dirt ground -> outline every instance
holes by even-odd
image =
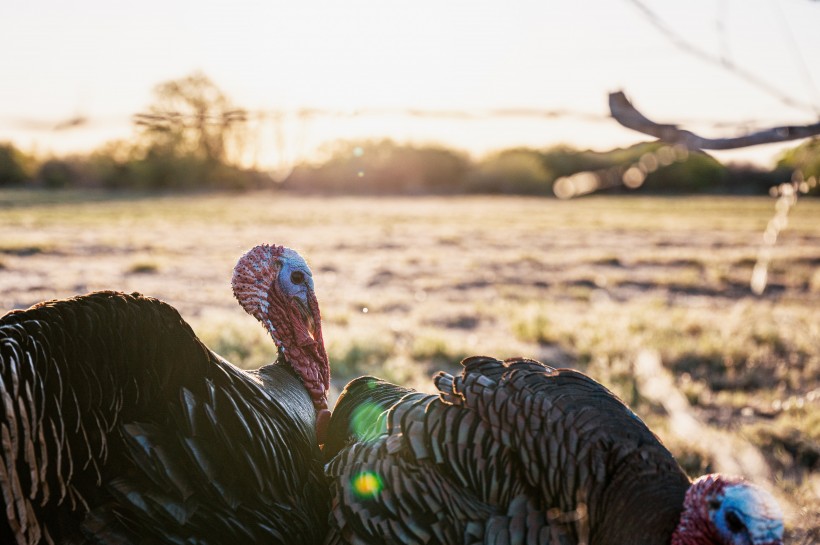
[[[264,241],[296,248],[311,263],[324,318],[325,333],[337,388],[357,374],[373,373],[429,390],[429,373],[438,368],[456,369],[461,357],[476,354],[535,357],[553,365],[579,367],[621,395],[657,432],[692,474],[721,468],[713,447],[680,436],[668,424],[669,409],[643,392],[633,366],[641,354],[654,353],[686,399],[692,415],[707,429],[750,445],[764,462],[748,475],[771,486],[785,505],[794,543],[808,543],[820,538],[820,281],[820,200],[800,199],[775,241],[764,242],[764,234],[776,208],[772,198],[725,198],[597,197],[565,202],[542,198],[440,197],[394,198],[298,197],[267,193],[233,195],[163,196],[0,192],[0,312],[99,289],[143,292],[173,304],[210,346],[241,366],[258,366],[274,354],[258,325],[235,305],[229,285],[232,266],[245,250]],[[762,295],[754,295],[749,285],[763,248],[768,282]]]

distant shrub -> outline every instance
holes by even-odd
[[[693,193],[714,191],[719,189],[723,184],[727,169],[719,162],[710,156],[700,153],[690,153],[686,159],[677,161],[667,166],[663,167],[648,175],[640,190],[648,192],[677,193]]]
[[[123,189],[135,186],[132,167],[129,163],[134,155],[134,145],[125,141],[118,140],[108,142],[88,155],[85,159],[86,168],[89,173],[89,185],[107,189]]]
[[[147,150],[142,157],[133,159],[128,163],[133,187],[141,189],[189,189],[208,185],[206,181],[207,175],[207,166],[203,160],[192,155],[178,154],[169,148],[153,147]]]
[[[657,142],[639,144],[626,148],[619,148],[604,152],[579,151],[566,147],[553,148],[542,153],[542,160],[548,169],[558,178],[584,172],[593,172],[603,180],[602,189],[618,192],[693,193],[725,190],[726,168],[716,160],[706,154],[682,152],[667,144]],[[620,182],[626,170],[635,168],[640,177],[634,185],[628,188]]]
[[[606,181],[600,188],[623,192],[636,190],[626,188],[621,182],[622,174],[632,167],[641,167],[644,177],[634,186],[640,192],[675,193],[719,192],[727,189],[727,168],[707,154],[683,152],[663,143],[646,143],[605,152],[582,151],[563,146],[541,151],[524,147],[502,151],[473,163],[461,154],[438,147],[415,147],[385,140],[377,142],[342,142],[337,144],[326,161],[318,165],[299,165],[282,186],[288,189],[357,194],[390,193],[412,194],[421,193],[474,193],[540,195],[552,195],[552,185],[557,178],[583,172],[596,172]],[[729,179],[733,184],[738,181],[736,177]],[[755,192],[766,193],[767,187]]]
[[[88,155],[48,160],[41,165],[35,177],[35,184],[51,189],[76,187],[91,188],[153,190],[180,190],[221,189],[238,190],[270,187],[273,183],[271,177],[261,172],[242,168],[207,159],[193,154],[180,154],[171,149],[151,148],[147,150],[131,149],[124,153],[114,153],[105,147]]]
[[[814,178],[815,183],[808,189],[808,193],[814,195],[820,195],[820,138],[814,138],[794,148],[783,153],[777,164],[778,168],[784,169],[790,172],[796,170],[800,170],[805,179]]]
[[[35,183],[44,187],[51,189],[55,189],[79,186],[82,178],[80,170],[77,166],[74,161],[67,159],[49,159],[40,166],[35,177]]]
[[[635,160],[640,154],[631,154],[627,157],[618,157],[617,155],[621,150],[616,150],[609,152],[580,151],[565,145],[553,147],[541,152],[540,156],[545,168],[557,178],[574,174],[579,172],[600,170],[621,163]]]
[[[8,143],[0,144],[0,186],[6,186],[21,185],[30,179],[30,168],[33,161],[14,146]]]
[[[513,149],[503,151],[487,158],[481,162],[472,170],[467,178],[465,188],[468,192],[479,193],[491,193],[537,195],[552,195],[552,184],[554,177],[545,165],[541,155],[537,151],[526,149]]]
[[[134,274],[153,274],[159,272],[159,265],[152,261],[138,261],[131,264],[127,269],[127,273]]]
[[[320,165],[299,165],[283,184],[285,188],[301,190],[352,193],[399,193],[410,194],[433,193],[452,193],[460,191],[470,166],[468,158],[454,151],[434,146],[417,147],[397,144],[390,140],[384,140],[377,142],[345,142],[337,144],[329,159]]]
[[[771,170],[748,164],[727,164],[721,189],[726,193],[742,195],[758,195],[767,194],[770,188],[789,181],[791,177],[791,170],[783,167],[777,167]]]

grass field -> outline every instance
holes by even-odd
[[[137,291],[166,300],[179,309],[205,342],[233,362],[251,368],[273,359],[272,346],[254,320],[244,314],[232,298],[229,283],[232,266],[243,251],[260,242],[283,244],[303,252],[314,270],[336,388],[358,374],[370,373],[430,390],[429,376],[435,369],[454,369],[465,355],[530,356],[555,365],[581,368],[614,390],[648,422],[692,474],[731,468],[769,485],[786,507],[788,527],[794,543],[813,543],[820,538],[820,200],[800,199],[772,250],[768,286],[761,297],[751,293],[749,282],[767,224],[774,214],[774,199],[724,198],[597,197],[571,201],[513,197],[323,198],[271,194],[164,196],[10,192],[0,192],[0,311],[26,307],[41,300],[105,289]],[[653,377],[671,377],[671,391],[652,391]],[[661,364],[655,368],[635,365],[642,360]]]

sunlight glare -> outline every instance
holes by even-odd
[[[592,172],[585,171],[566,177],[559,178],[554,184],[553,189],[556,196],[560,199],[568,199],[595,191],[601,185],[598,176]]]
[[[374,430],[378,424],[382,409],[376,403],[365,402],[356,408],[353,413],[351,419],[351,426],[354,433],[361,439],[363,436],[368,435],[374,431],[378,432],[383,430]]]
[[[631,189],[635,189],[641,186],[645,180],[646,176],[642,169],[638,167],[632,166],[623,174],[623,182],[625,186]]]
[[[377,495],[383,487],[383,483],[380,477],[375,473],[368,471],[363,471],[352,478],[352,487],[355,494],[361,498],[368,498]]]

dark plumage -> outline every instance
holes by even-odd
[[[692,484],[672,456],[640,419],[606,388],[579,372],[567,369],[556,370],[530,360],[501,361],[476,356],[465,361],[461,377],[440,373],[435,380],[439,395],[424,395],[365,376],[352,382],[341,395],[331,421],[325,453],[331,459],[326,469],[333,480],[332,525],[339,530],[332,543],[439,543],[443,544],[504,543],[616,544],[781,543],[782,516],[770,495],[737,479],[709,476]],[[684,511],[684,499],[691,508]]]
[[[101,292],[62,301],[45,302],[24,311],[13,311],[0,319],[0,436],[0,487],[5,516],[0,518],[0,543],[241,543],[320,543],[325,535],[329,499],[316,433],[317,406],[322,405],[321,388],[312,396],[288,356],[291,352],[303,355],[302,365],[314,378],[327,371],[309,371],[316,354],[324,355],[317,312],[307,310],[313,297],[308,268],[278,247],[255,249],[269,257],[268,262],[254,261],[252,267],[269,270],[270,285],[258,284],[259,296],[282,302],[276,307],[285,317],[259,315],[281,349],[278,361],[253,372],[241,371],[204,346],[175,310],[163,302],[136,294]],[[312,335],[292,336],[283,321],[297,320]],[[291,276],[300,286],[285,286],[294,267],[303,274]],[[293,340],[308,337],[301,345]]]

